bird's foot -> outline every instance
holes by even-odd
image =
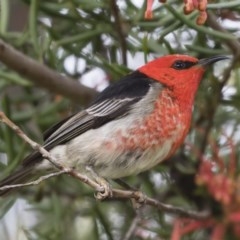
[[[94,179],[97,184],[100,185],[101,190],[99,191],[94,195],[97,200],[103,200],[107,198],[108,197],[112,197],[112,190],[110,185],[108,181],[98,175],[93,169],[92,167],[88,166],[87,165],[86,169],[91,175]]]
[[[110,185],[104,178],[98,177],[98,178],[94,180],[104,189],[100,191],[99,191],[95,194],[95,198],[98,200],[103,200],[108,197],[112,197],[112,190]]]
[[[138,198],[135,198],[136,201],[141,204],[145,204],[146,200],[146,196],[143,192],[139,191],[136,191],[135,194],[137,197]]]
[[[140,191],[136,191],[134,192],[135,198],[132,198],[131,200],[133,208],[137,211],[142,208],[143,205],[144,207],[146,200],[146,195]]]

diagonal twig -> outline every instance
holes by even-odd
[[[0,191],[6,190],[8,189],[19,188],[27,186],[32,186],[37,185],[43,181],[53,177],[61,175],[66,173],[66,171],[64,170],[60,170],[60,171],[52,173],[42,176],[35,180],[27,183],[17,184],[6,185],[1,187],[0,186]]]
[[[0,121],[4,122],[7,125],[20,137],[30,145],[34,150],[38,151],[42,154],[43,158],[48,160],[50,162],[58,169],[76,178],[92,187],[97,191],[101,191],[103,190],[101,186],[86,176],[79,173],[70,168],[65,167],[58,163],[58,162],[55,158],[50,155],[50,153],[39,144],[30,139],[21,129],[8,118],[7,117],[3,112],[0,112]]]
[[[137,227],[139,222],[140,222],[141,218],[137,215],[136,215],[132,222],[131,223],[131,224],[128,230],[125,235],[122,239],[123,240],[130,240],[136,230]]]

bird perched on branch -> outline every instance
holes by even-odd
[[[183,142],[189,130],[191,121],[193,104],[196,93],[207,66],[216,62],[228,58],[224,56],[216,56],[200,60],[186,55],[167,55],[154,60],[136,70],[105,89],[88,108],[58,123],[47,131],[44,136],[44,147],[61,165],[73,168],[81,173],[88,174],[86,168],[91,169],[99,178],[95,179],[114,179],[136,174],[152,168],[172,155]],[[25,182],[42,170],[54,170],[54,166],[42,156],[39,152],[35,151],[24,160],[21,167],[17,171],[0,182],[0,186]],[[4,195],[10,190],[1,190],[0,195]]]

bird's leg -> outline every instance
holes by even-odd
[[[131,186],[122,179],[120,178],[112,180],[122,187],[127,190],[137,191],[138,189],[135,187],[133,187]]]
[[[143,217],[144,219],[144,215],[142,215],[143,211],[142,213],[142,207],[145,206],[146,196],[145,194],[139,191],[135,191],[135,194],[136,198],[131,198],[131,202],[132,206],[135,210],[135,211],[139,213],[139,217],[140,215],[142,219]]]
[[[102,200],[108,197],[112,197],[112,190],[110,185],[108,181],[98,175],[91,166],[86,166],[86,169],[91,175],[94,179],[96,183],[98,183],[103,189],[102,191],[98,191],[95,195],[95,198],[99,200]]]

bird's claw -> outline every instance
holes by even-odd
[[[94,195],[97,200],[103,200],[107,198],[108,197],[112,197],[112,190],[110,184],[103,178],[98,175],[91,166],[86,166],[86,170],[90,173],[95,180],[95,182],[99,185],[101,189],[97,191]]]
[[[146,200],[146,195],[139,191],[135,191],[134,193],[135,197],[133,198],[131,198],[132,205],[135,210],[138,210],[145,204]]]
[[[108,197],[112,197],[113,193],[112,195],[112,190],[110,185],[106,180],[102,178],[98,178],[97,181],[97,182],[100,186],[102,189],[96,193],[94,195],[97,200],[103,200],[107,198]]]
[[[146,195],[140,191],[136,191],[135,193],[137,197],[136,200],[138,203],[143,204],[146,202]]]

